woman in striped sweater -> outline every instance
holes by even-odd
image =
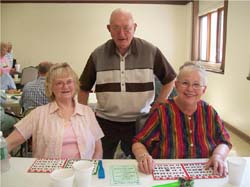
[[[132,150],[138,162],[138,166],[140,171],[147,174],[151,174],[154,163],[153,159],[171,159],[194,158],[209,158],[206,167],[213,167],[214,173],[222,176],[226,176],[226,169],[224,161],[232,146],[229,135],[224,126],[220,117],[213,107],[199,98],[205,93],[207,87],[206,80],[206,71],[199,64],[189,63],[185,63],[180,69],[179,74],[175,83],[175,87],[178,95],[172,99],[169,99],[159,105],[150,115],[144,126],[136,136],[134,137]]]

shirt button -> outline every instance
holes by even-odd
[[[193,144],[191,142],[190,146],[193,147]]]
[[[189,131],[191,135],[192,131],[192,130]]]
[[[191,120],[191,117],[188,117],[189,120]]]

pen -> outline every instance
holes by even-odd
[[[103,167],[102,160],[99,160],[98,163],[98,178],[100,179],[104,179],[105,177],[105,172]]]
[[[175,182],[173,183],[169,183],[157,185],[151,186],[154,187],[180,187],[180,183],[179,182]]]
[[[193,187],[194,181],[189,179],[179,178],[178,181],[171,183],[163,184],[152,186],[153,187]]]

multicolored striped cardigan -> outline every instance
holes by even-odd
[[[169,159],[180,158],[207,158],[212,155],[214,149],[220,144],[227,144],[231,149],[230,137],[223,124],[223,123],[218,114],[212,106],[201,100],[198,103],[196,112],[191,116],[186,115],[178,108],[173,99],[168,99],[166,103],[162,104],[152,113],[139,133],[134,137],[133,142],[140,142],[145,145],[147,149],[153,158]]]

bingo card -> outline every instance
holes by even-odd
[[[28,170],[29,173],[49,173],[56,169],[61,168],[72,168],[73,163],[78,161],[80,160],[74,159],[47,159],[41,158],[43,159],[36,159],[29,169]],[[94,176],[97,172],[98,164],[98,160],[93,160],[94,167],[92,173]]]
[[[49,173],[56,169],[61,168],[63,168],[66,162],[66,159],[36,159],[29,169],[28,168],[28,172],[33,173]]]
[[[206,169],[205,168],[205,163],[156,163],[152,174],[155,181],[156,180],[175,180],[179,178],[179,177],[193,179],[202,179],[219,178],[223,178],[223,176],[215,175],[214,176],[212,168]]]

